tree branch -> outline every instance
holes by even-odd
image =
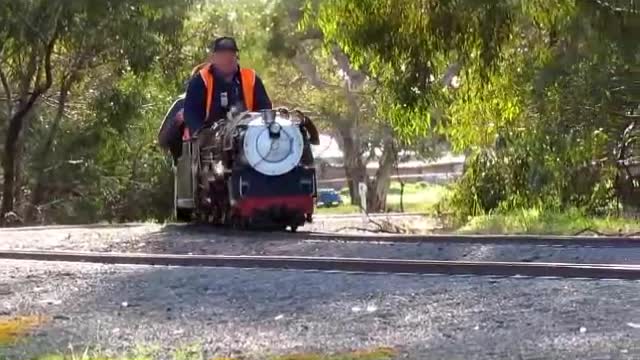
[[[620,14],[631,14],[636,15],[640,14],[640,11],[639,11],[635,9],[630,9],[621,7],[617,7],[603,0],[593,0],[601,7],[607,9],[615,13]]]
[[[355,70],[352,66],[349,58],[336,43],[332,47],[332,53],[333,57],[341,71],[344,73],[347,79],[349,90],[353,90],[361,87],[366,80],[366,76],[362,72]]]
[[[12,111],[13,106],[12,105],[13,100],[11,91],[8,80],[1,66],[0,67],[0,81],[2,84],[5,94],[5,99],[7,104],[7,108],[8,116],[11,117]]]
[[[296,54],[292,60],[298,69],[305,77],[310,84],[320,90],[331,88],[336,89],[340,89],[342,87],[331,84],[320,77],[317,70],[317,66],[308,54],[301,50],[297,50]]]
[[[52,63],[51,59],[55,45],[58,39],[60,31],[60,24],[58,23],[54,32],[49,42],[46,47],[45,60],[44,66],[45,68],[45,83],[37,86],[32,96],[39,96],[48,90],[52,86],[53,82],[52,67]]]
[[[609,114],[612,115],[617,116],[628,119],[640,119],[640,114],[637,115],[633,114],[629,114],[617,111],[610,111]]]
[[[28,113],[40,96],[50,89],[53,83],[52,67],[52,63],[51,59],[54,47],[58,39],[60,32],[60,22],[56,19],[56,27],[49,41],[46,46],[44,64],[45,79],[44,83],[40,83],[41,72],[41,68],[39,67],[34,90],[30,95],[26,103],[22,106],[20,108],[12,118],[18,119],[21,118]]]

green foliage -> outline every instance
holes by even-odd
[[[539,208],[525,209],[513,210],[505,214],[492,214],[475,217],[464,226],[457,231],[462,234],[539,234],[562,235],[574,235],[581,232],[601,233],[614,235],[636,233],[640,231],[640,227],[636,221],[622,219],[614,217],[594,217],[574,208],[566,209],[562,211],[543,210]]]
[[[638,145],[624,134],[636,122],[640,101],[640,55],[638,42],[630,41],[630,34],[640,31],[640,15],[636,1],[469,1],[364,1],[356,3],[342,0],[332,0],[310,8],[306,24],[317,24],[324,32],[326,42],[338,44],[379,83],[385,102],[385,112],[399,134],[409,138],[418,138],[435,132],[446,136],[456,150],[470,155],[464,176],[449,201],[461,219],[489,212],[534,207],[557,209],[575,206],[592,213],[611,211],[617,196],[626,201],[640,194],[637,185],[623,196],[620,187],[620,146],[624,143]],[[459,87],[452,84],[453,77],[459,78]]]
[[[182,90],[192,68],[205,60],[207,44],[217,35],[234,35],[240,44],[242,65],[257,68],[276,106],[302,107],[315,115],[323,130],[339,132],[342,148],[350,148],[347,162],[353,171],[362,167],[390,124],[399,143],[432,155],[445,138],[455,151],[469,154],[466,172],[447,201],[461,219],[492,212],[508,212],[521,208],[538,208],[547,211],[576,207],[590,213],[609,213],[619,197],[627,205],[640,206],[640,187],[622,170],[621,161],[640,156],[640,44],[634,35],[640,33],[640,6],[636,0],[587,1],[579,0],[416,1],[412,0],[274,0],[264,1],[144,0],[66,1],[0,1],[0,132],[3,145],[16,143],[9,153],[15,158],[17,211],[26,212],[34,204],[44,221],[73,222],[167,218],[171,207],[172,176],[168,159],[154,147],[156,131],[167,107]],[[9,123],[34,94],[38,96],[17,127]]]
[[[510,37],[513,19],[511,2],[502,1],[482,2],[473,0],[452,2],[430,1],[409,1],[373,0],[356,2],[341,0],[333,0],[321,3],[315,15],[309,14],[308,23],[316,21],[324,33],[327,41],[336,43],[349,55],[351,60],[383,85],[386,115],[394,124],[399,132],[407,137],[426,135],[433,127],[431,121],[433,105],[443,101],[446,96],[442,91],[441,79],[454,63],[463,64],[471,71],[476,71],[482,75],[488,74],[501,55],[500,50],[503,43]]]
[[[67,222],[82,222],[103,220],[132,220],[167,217],[170,213],[171,199],[165,196],[171,189],[171,170],[163,155],[154,149],[155,133],[167,106],[176,94],[176,76],[162,76],[167,73],[176,73],[183,64],[177,67],[172,55],[180,54],[183,19],[191,1],[162,0],[151,3],[137,0],[79,1],[54,2],[30,0],[15,2],[3,2],[2,27],[0,31],[0,69],[3,76],[2,99],[7,98],[7,117],[14,116],[34,91],[31,85],[42,94],[26,119],[16,119],[20,125],[17,135],[8,131],[5,139],[19,142],[25,150],[17,159],[16,198],[19,202],[14,209],[23,215],[33,214],[29,209],[35,208],[40,221]],[[51,83],[43,87],[45,75],[51,74]],[[48,46],[53,49],[50,63],[46,55]]]
[[[628,57],[629,52],[638,54],[637,44],[627,45],[617,32],[594,26],[598,16],[589,17],[590,8],[577,8],[565,27],[556,30],[566,37],[566,42],[549,57],[544,56],[549,44],[531,40],[513,45],[514,50],[526,45],[536,55],[535,62],[512,51],[508,60],[501,63],[506,73],[495,75],[484,88],[476,91],[478,98],[465,102],[454,102],[451,108],[453,132],[450,137],[459,148],[478,146],[482,148],[494,147],[490,140],[499,137],[506,148],[495,152],[496,161],[491,164],[483,164],[474,159],[460,187],[460,193],[472,192],[481,199],[490,196],[491,192],[484,194],[482,184],[492,184],[500,191],[499,204],[480,201],[480,211],[536,206],[540,204],[554,208],[576,206],[592,213],[611,211],[616,197],[615,179],[618,171],[619,146],[627,140],[623,139],[625,129],[635,121],[632,113],[640,104],[638,60]],[[637,16],[634,23],[618,22],[622,27],[633,29],[640,23]],[[468,214],[478,214],[470,204],[459,204]],[[485,174],[498,174],[497,179]]]

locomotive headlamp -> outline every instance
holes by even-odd
[[[275,138],[279,138],[280,136],[281,126],[279,123],[275,122],[274,122],[269,125],[269,133],[270,137]]]

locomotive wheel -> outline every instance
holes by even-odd
[[[247,221],[244,219],[238,216],[231,216],[230,219],[230,224],[233,229],[238,230],[242,230],[247,228]]]
[[[179,222],[191,222],[192,218],[193,211],[191,209],[177,208],[176,209],[176,220]]]
[[[201,210],[197,212],[196,217],[197,220],[199,224],[203,224],[208,225],[209,223],[208,215],[207,214],[202,212],[202,209],[199,209]]]
[[[223,216],[222,212],[220,208],[216,206],[214,206],[211,210],[212,214],[211,216],[213,225],[225,225]]]

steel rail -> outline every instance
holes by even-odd
[[[103,253],[51,251],[0,250],[0,259],[42,261],[134,265],[145,265],[191,267],[263,268],[272,269],[360,272],[367,273],[473,275],[548,277],[606,279],[640,280],[640,265],[606,264],[538,263],[450,261],[389,259],[314,257],[263,256],[184,255],[125,253]]]
[[[266,240],[293,240],[355,242],[382,243],[407,243],[411,244],[430,243],[447,245],[464,244],[489,245],[532,245],[565,247],[569,246],[594,247],[640,248],[640,237],[616,236],[569,236],[547,235],[476,235],[442,234],[419,235],[409,234],[351,234],[324,232],[309,232],[301,231],[294,233],[287,232],[249,231],[220,228],[207,225],[168,225],[168,228],[174,227],[183,231],[210,235],[214,238],[216,235],[254,237]]]
[[[365,215],[361,213],[332,214],[316,213],[313,218],[315,222],[316,220],[320,221],[339,219],[359,219],[363,217],[375,219],[396,218],[406,218],[427,217],[433,215],[425,212],[407,212],[403,213],[395,212],[390,213],[373,213]]]
[[[426,235],[386,234],[377,234],[373,235],[367,234],[341,234],[314,232],[307,233],[302,232],[290,235],[301,239],[325,241],[364,242],[418,243],[466,244],[489,245],[532,245],[568,247],[566,246],[640,248],[640,237],[610,236],[563,236],[541,235],[475,235],[439,234]]]
[[[0,228],[0,236],[2,233],[21,232],[34,232],[54,230],[97,230],[102,229],[111,230],[133,228],[148,226],[153,225],[148,223],[119,223],[115,224],[94,224],[72,225],[53,225],[31,226],[26,226],[6,227]]]
[[[499,245],[532,245],[566,247],[570,246],[593,247],[640,248],[640,236],[583,236],[533,235],[471,235],[449,234],[432,234],[428,235],[372,233],[358,234],[351,234],[324,232],[309,232],[301,231],[296,233],[259,231],[244,231],[201,224],[171,224],[164,227],[164,231],[168,232],[178,230],[190,233],[209,234],[212,238],[219,235],[226,236],[253,237],[269,240],[297,240],[355,242],[386,243],[431,243],[447,245],[454,244]],[[110,229],[131,228],[145,226],[145,224],[119,224],[115,225],[98,224],[94,225],[72,225],[41,227],[29,227],[7,228],[0,229],[0,239],[5,233],[16,232],[59,230]]]

